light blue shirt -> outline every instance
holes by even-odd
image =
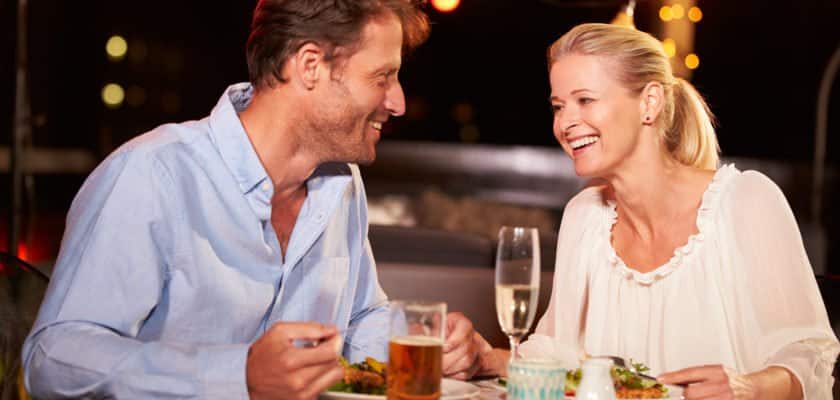
[[[366,198],[358,167],[346,164],[323,164],[307,182],[308,194],[297,219],[284,262],[277,237],[270,222],[273,187],[236,113],[246,107],[253,90],[247,83],[230,86],[207,119],[161,126],[123,145],[92,172],[73,201],[53,276],[36,322],[23,348],[27,387],[35,397],[198,398],[247,399],[245,370],[248,347],[277,321],[315,321],[334,324],[344,332],[344,354],[352,363],[368,356],[384,359],[387,349],[387,299],[379,285],[367,236]]]

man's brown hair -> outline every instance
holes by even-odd
[[[426,0],[259,0],[254,12],[250,35],[246,47],[246,51],[250,82],[257,88],[272,87],[278,82],[287,82],[282,73],[283,66],[290,56],[306,43],[315,43],[326,49],[326,60],[331,61],[335,58],[337,48],[352,48],[360,42],[363,28],[370,20],[388,13],[394,13],[402,24],[404,53],[411,51],[427,39],[429,32],[428,16],[419,8]]]

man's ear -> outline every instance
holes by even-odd
[[[646,125],[652,125],[658,118],[663,108],[664,99],[664,87],[660,82],[652,81],[647,84],[642,90],[640,98],[640,109],[642,117],[642,123]]]
[[[310,42],[300,47],[296,53],[290,58],[288,65],[290,69],[289,72],[293,81],[298,81],[302,86],[308,90],[314,89],[318,81],[323,78],[322,74],[329,72],[324,58],[325,54],[323,48],[314,43]]]

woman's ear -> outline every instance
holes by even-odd
[[[642,90],[640,98],[640,109],[642,118],[641,122],[645,125],[653,125],[658,118],[663,108],[664,96],[664,87],[660,82],[652,81],[647,84]]]

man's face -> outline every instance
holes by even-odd
[[[365,164],[371,163],[375,158],[375,145],[379,140],[382,126],[391,115],[400,116],[405,112],[405,101],[403,92],[397,77],[401,63],[402,29],[399,20],[391,13],[372,19],[363,29],[362,40],[356,52],[344,60],[337,60],[330,65],[329,76],[321,86],[311,117],[316,144],[326,161],[351,162]]]

